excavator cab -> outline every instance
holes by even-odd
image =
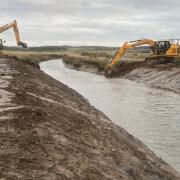
[[[171,46],[171,45],[170,41],[158,41],[155,43],[154,50],[154,55],[166,55],[166,53]]]
[[[0,50],[4,49],[3,48],[3,41],[4,40],[0,39]]]

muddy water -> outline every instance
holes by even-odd
[[[103,76],[91,73],[78,71],[66,68],[61,60],[51,60],[40,64],[42,70],[46,73],[66,84],[77,91],[89,100],[91,104],[103,112],[115,123],[124,128],[129,132],[141,140],[160,157],[170,164],[180,172],[180,100],[180,95],[162,90],[153,89],[141,84],[136,83],[125,79],[108,79]]]

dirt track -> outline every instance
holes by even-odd
[[[1,66],[1,70],[4,69],[0,76],[1,83],[0,90],[6,92],[7,96],[1,94],[1,99],[5,99],[0,105],[0,140],[1,144],[0,155],[0,178],[7,180],[12,179],[25,179],[68,180],[82,179],[87,180],[125,179],[164,180],[171,180],[180,179],[180,175],[160,159],[137,139],[130,135],[123,129],[115,125],[103,114],[91,106],[86,99],[71,89],[40,71],[38,67],[21,61],[13,60],[8,60],[4,61],[0,60]]]

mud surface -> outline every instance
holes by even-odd
[[[138,140],[119,127],[115,125],[103,114],[91,106],[86,99],[71,89],[40,71],[37,66],[33,66],[22,61],[8,60],[4,61],[0,60],[2,69],[8,68],[10,71],[6,75],[4,81],[4,70],[0,77],[1,82],[0,90],[5,92],[1,99],[0,114],[0,141],[1,145],[0,154],[0,179],[40,179],[52,180],[77,179],[92,180],[96,179],[100,180],[121,179],[149,179],[158,180],[167,179],[171,180],[180,179],[180,175],[168,165],[161,160]]]
[[[124,78],[136,81],[137,82],[143,83],[148,85],[149,86],[153,87],[167,90],[172,91],[178,93],[180,93],[180,66],[175,65],[177,64],[170,63],[166,63],[168,64],[156,64],[148,66],[148,64],[144,64],[144,65],[131,70],[131,71],[121,76]]]

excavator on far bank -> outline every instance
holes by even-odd
[[[145,61],[152,60],[156,60],[160,62],[168,62],[173,60],[174,59],[179,59],[180,61],[180,50],[179,39],[166,40],[162,41],[156,41],[149,39],[141,39],[135,41],[125,42],[119,49],[112,58],[107,65],[105,69],[105,74],[106,76],[110,76],[111,75],[113,66],[117,63],[120,62],[121,58],[125,53],[127,49],[132,49],[136,47],[144,45],[148,45],[150,48],[152,52],[152,56],[146,57]]]
[[[27,48],[27,44],[21,41],[20,38],[18,27],[17,22],[15,19],[14,21],[10,23],[0,27],[0,33],[2,33],[12,28],[14,32],[16,40],[17,45],[23,47],[23,48]],[[4,40],[0,39],[0,52],[3,48],[3,41]]]

